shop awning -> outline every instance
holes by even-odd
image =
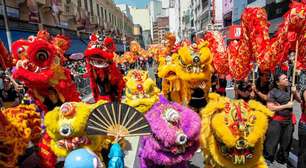
[[[67,52],[64,54],[69,55],[70,55],[74,53],[83,53],[85,50],[87,46],[87,44],[82,41],[78,39],[70,39],[71,43],[71,45]]]
[[[3,42],[5,47],[8,49],[8,43],[6,35],[6,31],[4,29],[0,29],[0,38],[2,42]]]

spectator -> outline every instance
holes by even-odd
[[[248,80],[248,78],[244,78],[246,79],[237,82],[237,86],[235,88],[235,95],[236,99],[242,99],[247,102],[251,99],[251,94],[252,88],[251,84]]]
[[[6,107],[13,107],[17,106],[20,102],[20,98],[18,92],[17,93],[17,88],[15,89],[13,84],[10,80],[9,78],[5,77],[3,81],[4,87],[1,93],[1,98],[3,102],[3,106]]]
[[[223,96],[226,96],[226,89],[227,83],[226,76],[224,75],[218,75],[216,90],[217,93]]]
[[[256,100],[260,102],[264,105],[266,105],[268,98],[268,93],[271,89],[270,80],[270,72],[268,71],[262,71],[264,72],[259,71],[259,77],[256,81],[256,85],[251,87],[253,88],[252,89],[255,99]]]
[[[218,78],[216,73],[214,73],[213,75],[212,73],[211,82],[211,88],[212,90],[210,91],[215,92],[217,91],[217,84]]]
[[[275,113],[270,122],[268,128],[266,135],[266,140],[264,146],[265,148],[264,155],[268,163],[268,164],[273,162],[276,154],[276,161],[282,164],[289,164],[288,159],[291,144],[292,140],[292,136],[295,122],[293,112],[293,102],[289,99],[291,99],[291,91],[294,96],[295,100],[300,102],[300,98],[297,92],[295,87],[292,87],[290,93],[289,86],[289,82],[287,76],[283,73],[279,73],[281,74],[276,75],[274,81],[275,85],[273,89],[268,93],[268,97],[267,106],[270,110],[274,111]],[[276,152],[278,146],[279,144],[279,150]]]

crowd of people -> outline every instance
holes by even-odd
[[[298,162],[299,168],[304,168],[306,165],[306,145],[305,141],[306,135],[306,108],[305,104],[306,100],[306,71],[301,71],[297,77],[297,86],[291,86],[289,80],[293,78],[288,70],[280,70],[273,74],[269,71],[259,71],[257,75],[257,79],[253,82],[250,76],[243,80],[237,81],[233,81],[229,79],[224,75],[213,74],[211,79],[212,83],[211,91],[226,97],[226,88],[234,86],[234,91],[235,99],[243,99],[245,102],[253,99],[258,101],[267,106],[270,110],[275,111],[275,115],[270,120],[269,125],[264,146],[264,155],[267,161],[268,165],[272,164],[275,159],[278,163],[291,165],[288,160],[293,138],[294,126],[297,122],[293,109],[294,100],[300,103],[302,111],[301,117],[298,123],[299,141],[299,149],[300,149]],[[5,71],[0,71],[0,103],[1,107],[16,107],[21,101],[26,89],[20,82],[14,80],[10,75],[10,68]],[[65,66],[70,69],[72,78],[76,84],[81,96],[85,96],[90,94],[90,88],[85,87],[89,85],[89,81],[85,66],[86,66],[85,60],[72,60],[66,62]],[[151,67],[155,74],[156,85],[161,89],[162,87],[162,79],[158,77],[158,73],[154,60],[150,60],[144,61],[140,60],[132,64],[126,63],[118,65],[124,75],[131,69],[140,69],[147,70],[147,67]],[[293,100],[291,97],[293,94]]]
[[[262,9],[254,8],[243,11],[241,28],[243,36],[237,41],[230,41],[226,47],[221,32],[206,32],[205,37],[195,37],[178,42],[174,34],[168,32],[163,43],[144,49],[134,40],[130,45],[130,50],[119,56],[116,52],[116,44],[114,40],[97,32],[91,33],[88,45],[83,54],[77,53],[78,59],[66,58],[65,54],[69,47],[69,40],[62,35],[53,36],[45,30],[39,31],[36,36],[30,36],[27,40],[21,39],[12,44],[11,64],[1,63],[10,68],[0,70],[0,150],[0,167],[14,167],[23,165],[34,157],[40,158],[34,167],[54,168],[63,163],[64,167],[75,168],[81,165],[96,164],[103,168],[107,164],[109,168],[123,168],[127,140],[129,136],[137,137],[136,145],[140,145],[137,156],[140,168],[161,167],[188,167],[189,162],[195,155],[196,151],[203,152],[202,159],[206,167],[251,167],[265,167],[276,164],[289,168],[293,168],[289,155],[292,149],[294,131],[298,131],[298,155],[297,168],[306,168],[306,84],[305,49],[298,46],[298,39],[301,39],[302,46],[305,42],[303,34],[296,28],[297,39],[291,39],[290,45],[284,39],[283,34],[289,37],[290,33],[289,28],[299,26],[299,20],[305,15],[306,5],[301,3],[292,5],[287,18],[277,34],[275,39],[267,40],[268,29]],[[257,35],[251,24],[245,24],[251,21],[258,24],[256,28],[265,33]],[[298,120],[297,116],[296,105],[300,106],[301,114]],[[34,143],[31,152],[27,153],[28,145]],[[0,54],[1,57],[10,57],[10,54]],[[283,51],[278,45],[286,45]],[[296,50],[292,49],[295,40]],[[65,158],[64,163],[59,158]],[[298,123],[298,130],[294,129]]]

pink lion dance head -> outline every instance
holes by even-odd
[[[161,96],[160,101],[155,104],[146,114],[146,118],[150,124],[152,131],[152,135],[144,137],[141,142],[141,147],[139,153],[141,168],[152,168],[164,166],[170,167],[174,167],[178,168],[187,167],[187,161],[191,159],[199,146],[200,123],[200,119],[197,113],[186,107],[174,102],[170,102]]]

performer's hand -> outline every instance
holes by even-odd
[[[253,90],[250,94],[250,97],[253,98],[255,97],[255,92]]]
[[[286,105],[287,108],[292,108],[293,106],[293,102],[291,101],[289,101]]]
[[[292,86],[291,89],[292,93],[296,93],[297,91],[297,90],[296,86]]]
[[[255,92],[257,92],[256,85],[254,84],[252,84],[252,90]]]

